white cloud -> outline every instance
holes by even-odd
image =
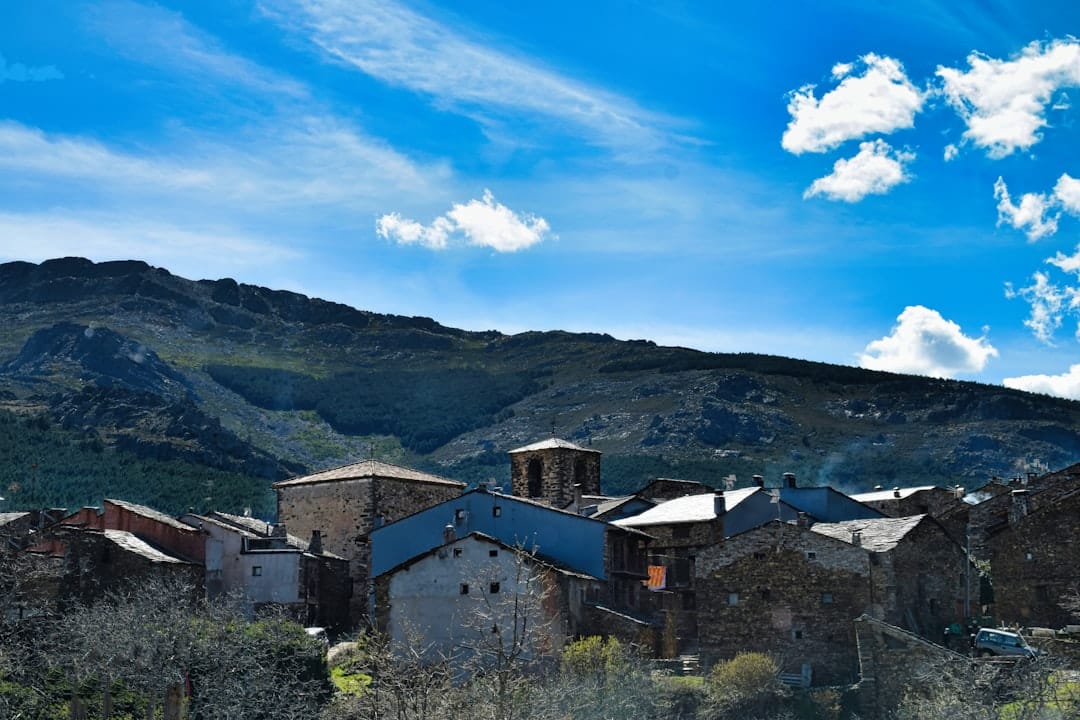
[[[1007,378],[1003,378],[1003,384],[1010,388],[1076,400],[1080,400],[1080,364],[1073,364],[1067,373],[1059,375],[1049,375],[1041,374]]]
[[[967,59],[970,68],[966,71],[938,66],[936,74],[942,79],[944,96],[968,126],[963,136],[986,151],[991,158],[1005,157],[1018,150],[1026,150],[1041,140],[1041,131],[1047,124],[1045,112],[1057,90],[1080,85],[1080,41],[1070,38],[1044,44],[1037,42],[1028,45],[1018,58],[1006,61],[972,53]]]
[[[905,164],[914,160],[915,155],[909,152],[895,151],[886,141],[878,140],[860,143],[859,153],[852,158],[837,160],[830,175],[815,180],[804,194],[805,198],[822,195],[831,200],[840,200],[852,203],[860,201],[868,194],[885,194],[892,188],[911,179],[905,168]]]
[[[1019,205],[1013,203],[1003,178],[999,177],[994,185],[994,196],[998,203],[998,225],[1006,223],[1016,229],[1024,230],[1030,242],[1057,232],[1060,213],[1053,213],[1053,199],[1045,194],[1027,193],[1022,195]]]
[[[52,65],[34,67],[18,63],[8,64],[2,54],[0,54],[0,85],[6,81],[19,82],[40,82],[63,79],[65,75]]]
[[[951,143],[945,146],[943,156],[945,161],[948,162],[954,159],[959,155],[959,151],[958,147],[954,144]]]
[[[983,370],[990,358],[998,356],[998,351],[983,337],[974,338],[964,335],[959,325],[942,317],[939,312],[922,306],[907,306],[899,316],[891,334],[868,344],[858,359],[862,367],[875,370],[942,377],[952,377],[959,373],[976,373]]]
[[[1054,196],[1064,209],[1074,215],[1080,215],[1080,180],[1073,178],[1067,174],[1062,174],[1055,185],[1054,190]]]
[[[1045,343],[1050,343],[1054,333],[1062,324],[1065,313],[1077,307],[1080,296],[1076,288],[1064,287],[1051,283],[1048,274],[1036,271],[1033,275],[1034,284],[1016,291],[1010,284],[1006,284],[1006,297],[1011,298],[1019,297],[1028,302],[1030,309],[1030,316],[1024,321],[1024,325],[1031,329],[1036,338]]]
[[[782,137],[782,147],[791,153],[822,152],[835,148],[844,142],[877,133],[885,134],[914,126],[914,117],[922,108],[926,96],[908,80],[901,64],[896,60],[870,53],[860,58],[859,63],[865,71],[860,75],[851,75],[853,65],[840,63],[833,68],[834,79],[843,79],[838,86],[817,99],[812,85],[807,85],[792,93],[787,109],[792,118]]]
[[[1080,181],[1062,173],[1050,194],[1026,193],[1022,195],[1019,204],[1013,203],[1003,178],[999,177],[994,186],[994,195],[998,202],[998,224],[1007,224],[1018,230],[1024,230],[1029,240],[1033,241],[1055,234],[1058,229],[1058,222],[1063,211],[1076,216],[1080,216]]]
[[[578,82],[520,57],[471,41],[453,30],[398,3],[372,0],[302,0],[298,3],[264,0],[259,7],[287,30],[303,32],[332,59],[382,81],[433,97],[441,105],[486,122],[490,113],[541,115],[552,128],[584,134],[594,144],[641,150],[665,145],[668,139],[659,127],[672,121],[645,110],[627,98]]]
[[[541,242],[551,229],[545,218],[526,214],[520,215],[498,202],[489,190],[485,190],[482,200],[473,199],[464,204],[455,203],[449,212],[425,226],[413,220],[402,218],[396,212],[379,217],[376,222],[376,235],[403,244],[417,244],[434,249],[446,249],[451,233],[460,233],[469,245],[489,247],[499,252],[515,252]]]

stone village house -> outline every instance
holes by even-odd
[[[368,460],[276,483],[278,520],[303,538],[319,530],[324,550],[348,560],[351,580],[350,621],[355,625],[368,616],[371,551],[370,536],[373,530],[461,494],[466,484],[423,472],[374,460]]]
[[[798,673],[820,685],[852,682],[859,667],[853,620],[863,614],[938,641],[965,598],[964,580],[977,584],[973,571],[965,575],[966,555],[939,524],[926,514],[902,518],[877,518],[830,523],[813,523],[805,515],[794,523],[774,520],[699,550],[695,566],[699,603],[700,653],[710,660],[729,658],[742,651],[762,651],[777,656],[785,672]]]

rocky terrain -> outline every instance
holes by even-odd
[[[191,281],[136,261],[101,263],[68,257],[41,263],[0,264],[0,407],[29,429],[44,422],[50,433],[69,433],[72,447],[259,479],[264,483],[298,472],[344,463],[372,454],[466,480],[506,479],[506,450],[555,433],[604,452],[604,489],[618,493],[657,475],[716,481],[734,473],[741,485],[757,472],[773,480],[789,470],[807,481],[863,489],[876,485],[976,483],[1038,467],[1059,467],[1080,459],[1080,404],[987,385],[898,375],[762,355],[708,353],[595,334],[470,332],[443,326],[429,318],[381,315],[293,293],[240,284],[230,279]]]

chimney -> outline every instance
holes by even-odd
[[[893,497],[898,499],[901,498],[901,494],[900,489],[899,487],[894,487],[893,490]]]
[[[857,530],[851,530],[851,542],[853,545],[861,547],[862,543],[861,531]]]
[[[957,500],[962,500],[966,494],[963,486],[958,484],[954,490],[954,495]]]
[[[813,521],[807,513],[802,511],[799,511],[797,516],[796,525],[801,528],[809,528],[813,525]]]
[[[1012,491],[1011,495],[1012,501],[1012,506],[1009,512],[1009,519],[1011,523],[1015,523],[1027,515],[1029,511],[1029,492],[1025,489],[1017,489]]]
[[[576,512],[580,512],[582,505],[582,487],[580,483],[576,483],[572,485],[573,493],[573,510]]]
[[[1038,473],[1029,471],[1027,474],[1027,479],[1025,483],[1030,484],[1038,478]]]
[[[271,529],[270,536],[274,538],[286,538],[287,536],[286,525],[283,523],[277,523],[273,525],[272,524]]]
[[[308,548],[308,552],[317,555],[323,554],[321,530],[312,530],[311,537]]]
[[[764,488],[765,484],[764,477],[761,475],[754,474],[752,478],[754,486],[758,488]]]
[[[790,489],[793,489],[797,487],[796,474],[789,472],[783,473],[783,487]]]
[[[452,524],[448,524],[444,527],[442,536],[444,545],[452,543],[456,540],[456,530]]]
[[[726,504],[723,489],[718,489],[713,492],[714,506],[714,513],[717,518],[722,517],[726,511]]]

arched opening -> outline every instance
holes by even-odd
[[[541,496],[542,492],[542,479],[543,469],[542,462],[537,458],[531,458],[528,464],[527,471],[527,493],[530,498],[536,498]]]
[[[589,491],[590,487],[587,481],[588,475],[587,464],[585,458],[580,457],[574,462],[573,479],[573,483],[580,486],[584,492]]]

